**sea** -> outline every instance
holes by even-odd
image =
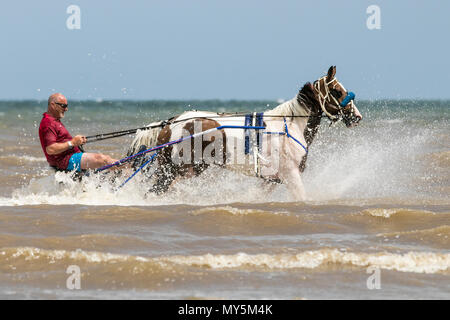
[[[331,125],[325,118],[310,149],[305,171],[302,176],[307,196],[303,202],[293,201],[285,185],[269,186],[259,179],[237,171],[212,166],[198,177],[178,180],[167,193],[162,195],[148,194],[149,186],[139,173],[122,188],[115,188],[132,173],[124,170],[118,179],[102,179],[93,174],[79,182],[64,173],[54,173],[47,164],[39,142],[38,127],[47,101],[0,101],[0,299],[232,299],[450,299],[450,100],[390,100],[356,101],[363,118],[359,126],[348,129],[341,123]],[[69,109],[62,121],[71,134],[92,135],[142,127],[153,121],[166,119],[192,109],[225,112],[262,111],[276,107],[280,101],[201,100],[183,101],[99,101],[69,101]],[[134,135],[125,136],[86,144],[85,151],[106,153],[118,159],[124,157]]]

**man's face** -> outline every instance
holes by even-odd
[[[52,102],[55,118],[59,119],[63,118],[65,113],[68,109],[67,99],[65,97],[61,96],[56,99],[56,101]]]

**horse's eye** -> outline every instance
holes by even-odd
[[[342,92],[339,91],[335,89],[331,89],[330,92],[336,99],[338,99],[342,97]]]

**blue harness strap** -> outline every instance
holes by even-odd
[[[247,127],[244,131],[245,139],[245,154],[249,154],[250,150],[250,132],[248,128]],[[245,122],[244,126],[246,127],[251,126],[252,118],[252,114],[247,114],[245,117]]]
[[[261,150],[262,144],[262,135],[260,131],[261,130],[256,130],[257,139],[256,137],[258,152],[262,151]],[[263,112],[261,113],[257,113],[256,116],[256,121],[255,126],[262,127],[263,125]]]
[[[149,160],[148,160],[143,164],[128,178],[117,188],[117,190],[121,188],[137,174],[142,169],[148,164],[153,161],[156,156],[157,156],[158,152],[158,151],[151,156]]]
[[[265,134],[273,134],[286,135],[287,137],[292,139],[304,149],[307,154],[308,152],[307,147],[306,147],[298,140],[290,134],[287,127],[286,118],[282,118],[284,119],[284,125],[285,131],[283,132],[262,132]]]
[[[308,152],[308,151],[306,147],[299,141],[294,137],[291,135],[290,134],[287,127],[286,119],[284,117],[283,120],[284,118],[285,131],[288,138],[291,138],[296,142],[304,149],[307,154]]]
[[[250,152],[250,129],[246,128],[244,132],[245,138],[245,154],[249,154]],[[263,112],[259,113],[256,113],[255,118],[255,126],[258,127],[263,127]],[[261,150],[262,142],[262,138],[260,130],[256,130],[256,141],[259,152]],[[252,126],[252,122],[253,120],[254,114],[249,114],[245,115],[245,126],[248,127]]]

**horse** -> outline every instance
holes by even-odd
[[[354,94],[346,90],[336,77],[336,66],[331,66],[326,75],[311,83],[305,83],[294,98],[279,105],[273,109],[258,113],[221,113],[195,110],[187,111],[168,120],[150,123],[147,130],[139,130],[128,150],[128,155],[135,154],[152,146],[167,146],[154,155],[157,168],[153,171],[155,182],[149,191],[159,194],[166,192],[175,180],[199,175],[211,165],[216,165],[231,168],[254,175],[270,183],[284,183],[295,200],[300,201],[305,199],[305,191],[300,174],[305,170],[309,147],[317,134],[322,117],[326,117],[334,123],[341,120],[349,127],[355,127],[363,117],[354,103]]]

